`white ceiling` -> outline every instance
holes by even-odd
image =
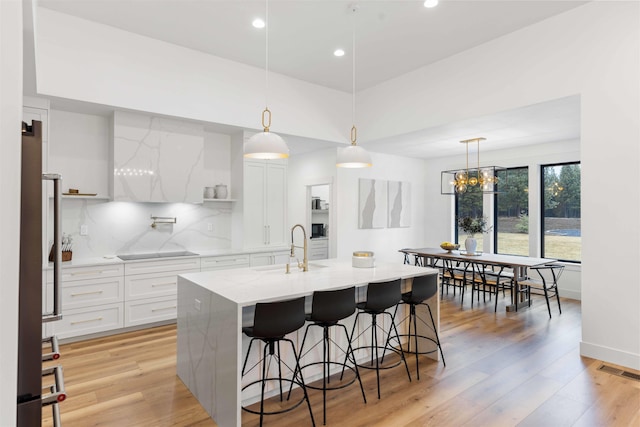
[[[344,92],[352,91],[352,31],[355,24],[356,38],[356,90],[364,89],[471,48],[585,3],[584,1],[536,0],[484,1],[441,0],[437,8],[429,9],[422,7],[423,1],[387,1],[361,0],[357,2],[357,12],[352,12],[353,1],[337,0],[270,0],[269,5],[269,70]],[[51,9],[225,58],[262,68],[265,64],[265,30],[254,29],[250,23],[255,17],[265,17],[265,2],[249,0],[38,0],[38,4]],[[394,138],[391,152],[420,157],[447,154],[452,139],[483,136],[495,142],[494,148],[499,148],[500,141],[507,140],[527,144],[579,137],[579,110],[575,101],[554,101],[545,108],[545,104],[423,131]],[[366,142],[373,151],[388,151],[389,141]],[[332,53],[339,46],[347,52],[343,58],[334,57]],[[471,128],[483,133],[470,135]],[[309,143],[299,144],[308,151]],[[451,153],[459,150],[458,143]]]

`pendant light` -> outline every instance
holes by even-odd
[[[289,157],[289,150],[285,141],[278,135],[269,131],[271,124],[271,112],[268,107],[268,35],[269,31],[268,10],[268,0],[266,0],[265,27],[265,109],[262,113],[262,125],[265,131],[252,135],[244,145],[244,157],[258,159],[283,159]]]
[[[346,168],[357,168],[372,167],[372,162],[370,154],[363,148],[357,145],[357,129],[355,125],[355,92],[356,88],[355,81],[355,76],[356,72],[355,65],[355,13],[357,10],[357,5],[351,5],[351,9],[354,14],[352,24],[352,110],[352,120],[353,124],[350,135],[351,145],[338,150],[336,166]]]
[[[507,178],[506,169],[498,166],[492,166],[480,167],[480,142],[486,140],[486,138],[481,137],[459,141],[466,145],[466,168],[462,169],[445,171],[441,171],[441,194],[461,195],[469,191],[478,191],[484,194],[496,194],[498,181],[505,185]],[[477,147],[477,168],[469,168],[469,144],[475,143]],[[502,172],[502,178],[498,179],[498,172]],[[477,186],[477,190],[473,189]]]

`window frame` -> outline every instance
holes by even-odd
[[[581,170],[581,161],[576,161],[560,162],[556,163],[540,164],[539,169],[539,189],[540,193],[539,204],[539,214],[540,216],[539,221],[540,243],[540,255],[543,259],[545,256],[545,192],[546,194],[545,183],[544,168],[548,167],[552,167],[574,165],[580,165],[580,172]],[[555,257],[552,259],[556,259],[560,262],[581,265],[582,259],[578,260],[564,259]]]
[[[493,225],[493,245],[492,252],[495,254],[501,254],[497,251],[499,250],[498,229],[498,216],[499,212],[498,207],[498,197],[500,192],[498,183],[496,187],[497,192],[493,196],[493,219],[492,217]],[[529,181],[529,168],[529,165],[519,166],[507,167],[503,169],[509,177],[510,172],[516,170],[526,170],[527,174],[527,187],[530,188]],[[504,253],[504,255],[521,256],[529,256],[529,254],[525,255],[517,254],[510,254]],[[529,203],[527,203],[527,214],[529,217],[530,208]],[[531,237],[530,231],[528,232],[529,240]]]

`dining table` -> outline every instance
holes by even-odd
[[[522,307],[528,307],[530,304],[530,297],[521,291],[519,283],[522,280],[527,278],[527,269],[533,267],[555,263],[557,259],[542,258],[514,255],[477,252],[469,255],[465,250],[446,250],[439,248],[405,248],[398,251],[405,254],[405,263],[410,263],[410,257],[413,256],[416,264],[435,268],[437,259],[447,259],[468,264],[479,264],[491,266],[496,266],[513,269],[513,284],[514,288],[511,294],[512,303],[506,306],[506,311],[516,311]]]

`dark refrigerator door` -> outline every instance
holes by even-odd
[[[22,144],[21,198],[20,255],[19,312],[18,371],[18,410],[17,414],[18,426],[39,426],[41,422],[42,364],[42,221],[42,135],[41,122],[33,121],[32,132],[23,133]]]

